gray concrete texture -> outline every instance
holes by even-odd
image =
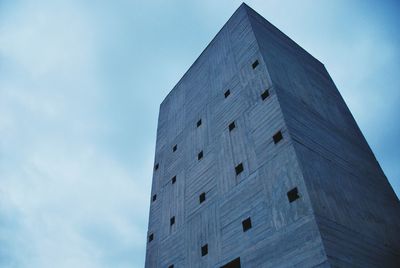
[[[161,104],[159,115],[146,256],[146,267],[221,267],[239,257],[241,267],[400,267],[400,203],[324,65],[246,5],[242,4],[207,47]],[[251,228],[244,231],[242,222],[250,217]]]

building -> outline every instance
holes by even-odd
[[[146,257],[146,267],[293,267],[400,267],[400,208],[399,201],[324,65],[246,5],[242,4],[160,105]]]

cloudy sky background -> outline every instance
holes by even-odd
[[[241,2],[224,0],[220,1],[92,1],[0,0],[0,267],[30,267],[34,268],[71,267],[143,267],[144,262],[150,190],[158,108],[162,100],[215,35]],[[397,194],[400,195],[400,33],[400,5],[394,1],[314,1],[266,0],[247,3],[325,64],[356,119]]]

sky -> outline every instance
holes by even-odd
[[[152,171],[159,104],[241,3],[233,0],[171,1],[39,0],[0,0],[0,267],[14,268],[25,267],[37,268],[68,267],[143,267],[144,263]],[[258,0],[245,2],[325,64],[376,156],[396,193],[400,195],[400,35],[400,4],[396,1],[345,0],[323,1]]]

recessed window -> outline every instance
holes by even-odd
[[[261,95],[261,98],[264,102],[265,99],[269,97],[270,93],[269,94],[269,90],[265,90]]]
[[[235,127],[235,122],[234,121],[230,123],[229,126],[229,131],[232,131],[236,126]]]
[[[200,151],[198,154],[198,160],[201,160],[203,157],[203,151]]]
[[[150,242],[153,241],[154,237],[154,235],[155,234],[151,233],[148,238],[149,243]]]
[[[275,144],[276,144],[283,139],[282,133],[283,132],[279,131],[277,133],[273,135],[273,140]]]
[[[235,167],[236,176],[237,175],[238,175],[243,172],[244,168],[243,169],[243,164],[241,163],[239,164]]]
[[[230,90],[228,89],[229,90],[225,91],[224,95],[226,99],[230,94]]]
[[[197,122],[197,127],[200,127],[202,125],[202,121],[200,118]]]
[[[155,200],[156,202],[157,196],[155,193],[152,198],[153,203]]]
[[[172,184],[176,183],[176,176],[175,176],[171,179],[172,183]]]
[[[174,267],[173,263],[172,265],[169,265],[168,268],[174,268]]]
[[[174,216],[170,218],[170,226],[174,225],[175,223],[175,216]]]
[[[177,145],[174,145],[172,149],[174,153],[177,149]]]
[[[241,268],[241,265],[240,258],[237,258],[224,265],[219,268]]]
[[[157,162],[154,167],[155,172],[157,169],[158,171],[159,165]]]
[[[243,221],[242,222],[243,232],[245,232],[250,229],[252,228],[251,218],[250,217],[248,218]]]
[[[298,199],[299,198],[301,197],[299,196],[297,187],[294,188],[288,192],[287,191],[287,196],[290,203]]]
[[[199,195],[199,200],[200,204],[206,200],[206,192],[205,194],[204,192]]]
[[[254,69],[259,65],[259,61],[257,60],[252,63],[252,68]]]
[[[206,244],[201,247],[201,252],[202,256],[204,256],[208,254],[208,244]]]

